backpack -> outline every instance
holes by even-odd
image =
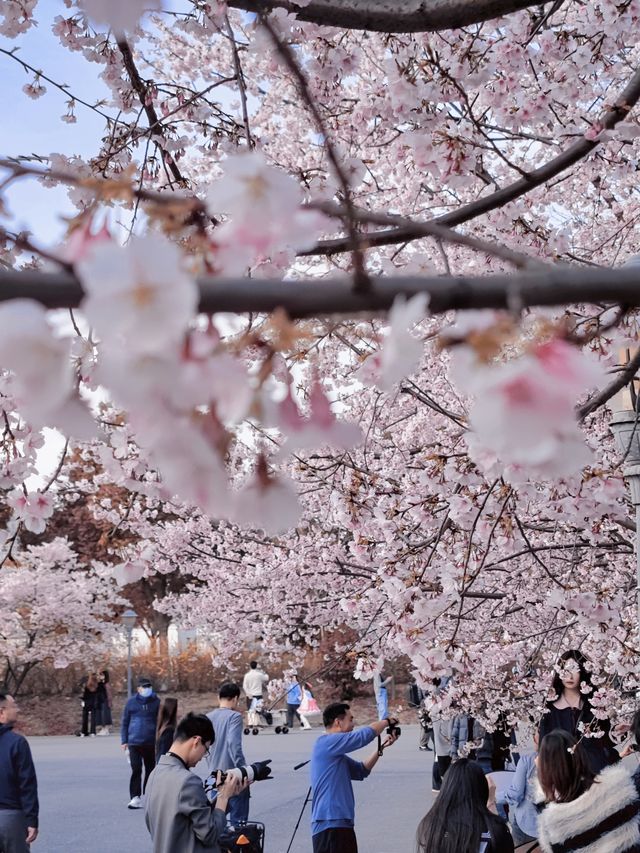
[[[408,704],[412,707],[419,707],[422,701],[423,697],[423,692],[419,686],[415,682],[409,686],[408,691]]]

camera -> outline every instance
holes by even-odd
[[[270,766],[272,759],[258,761],[246,766],[224,770],[215,770],[208,776],[204,783],[205,791],[209,792],[221,787],[228,777],[236,778],[242,783],[246,778],[250,782],[257,781],[261,781],[272,778],[271,775],[272,768]]]
[[[401,734],[401,728],[397,725],[398,721],[396,718],[390,717],[386,720],[389,725],[386,729],[386,733],[388,736],[399,737]]]

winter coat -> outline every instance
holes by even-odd
[[[640,849],[640,782],[638,775],[632,776],[627,768],[620,763],[606,768],[597,776],[589,789],[573,801],[566,803],[550,803],[545,806],[538,819],[538,841],[544,853],[629,853],[637,853]]]
[[[25,818],[27,826],[37,828],[39,808],[37,792],[37,783],[35,770],[28,742],[23,736],[12,731],[12,724],[0,725],[0,809],[21,811]]]
[[[84,707],[88,709],[95,710],[98,705],[99,697],[98,688],[93,691],[86,686],[83,691],[82,701]]]
[[[549,703],[540,723],[539,732],[540,743],[545,735],[556,729],[564,730],[580,740],[586,752],[591,772],[597,774],[605,767],[615,763],[621,759],[614,747],[609,735],[610,725],[609,720],[596,720],[592,711],[586,701],[581,710],[569,707],[560,709],[556,708],[553,703]],[[595,732],[605,732],[601,737],[581,737],[580,727],[581,723]]]
[[[145,698],[137,694],[128,700],[123,713],[121,725],[121,743],[131,745],[150,745],[155,747],[157,718],[160,701],[156,694],[152,693],[150,697]]]

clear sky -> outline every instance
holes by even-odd
[[[76,124],[67,124],[59,118],[66,113],[68,96],[45,81],[46,93],[37,100],[32,100],[22,91],[22,87],[33,80],[33,75],[28,73],[12,58],[0,52],[0,91],[6,112],[0,131],[0,153],[3,157],[36,154],[45,156],[54,153],[88,155],[95,151],[104,129],[104,119],[78,103],[75,111],[78,119]],[[15,40],[0,37],[0,49],[10,50],[20,47],[16,55],[60,84],[68,84],[70,92],[91,103],[107,95],[107,90],[98,76],[103,66],[88,63],[80,53],[74,53],[63,47],[51,30],[56,15],[69,16],[69,11],[61,0],[42,0],[37,7],[38,25]],[[65,231],[59,214],[75,215],[64,188],[46,189],[34,180],[25,178],[15,183],[7,193],[9,209],[15,218],[11,227],[31,229],[38,244],[51,244],[57,242]]]

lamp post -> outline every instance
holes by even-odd
[[[635,509],[636,534],[635,539],[636,563],[636,588],[638,615],[637,628],[640,636],[640,415],[639,378],[632,378],[629,384],[616,394],[609,405],[613,413],[610,424],[617,448],[623,459],[623,475],[630,488],[631,501]],[[632,353],[627,349],[621,352],[620,363],[623,368],[631,361]]]
[[[131,609],[127,609],[121,616],[121,622],[125,629],[127,636],[128,651],[127,656],[127,698],[130,698],[132,694],[132,680],[131,665],[132,643],[132,633],[137,620],[137,615],[135,611]]]

